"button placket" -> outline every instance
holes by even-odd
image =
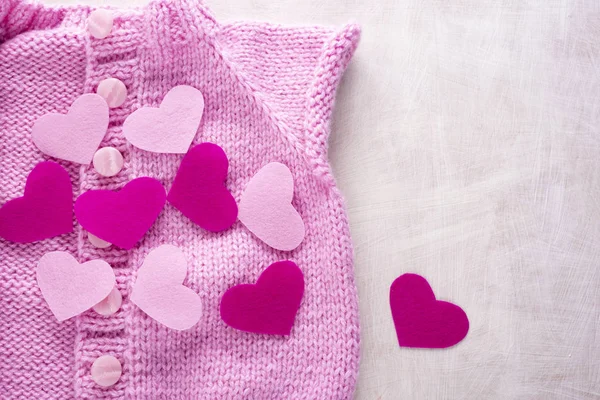
[[[131,172],[127,161],[128,155],[126,142],[120,129],[126,115],[132,112],[131,94],[139,63],[137,58],[140,34],[143,30],[143,18],[134,16],[126,19],[114,19],[103,11],[89,16],[87,28],[90,36],[87,42],[88,70],[84,92],[100,94],[110,107],[110,121],[108,130],[91,165],[81,168],[80,192],[99,189],[118,190],[131,179]],[[103,259],[113,266],[117,284],[108,297],[78,319],[75,358],[77,376],[75,392],[77,398],[119,398],[124,396],[128,380],[127,351],[128,338],[125,329],[125,317],[128,312],[128,302],[127,287],[131,274],[130,254],[80,229],[80,258],[84,260],[98,258]]]

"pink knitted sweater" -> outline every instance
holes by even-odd
[[[51,8],[18,0],[0,0],[0,205],[21,195],[27,175],[38,162],[47,159],[31,142],[31,128],[36,119],[48,112],[66,112],[72,102],[83,93],[94,92],[100,80],[113,76],[127,84],[128,96],[124,106],[111,110],[109,130],[102,145],[117,147],[125,156],[125,168],[114,178],[101,178],[92,167],[57,161],[70,172],[75,196],[90,189],[118,189],[140,175],[157,178],[168,190],[183,156],[147,152],[131,146],[121,134],[124,118],[142,106],[157,106],[168,91],[178,85],[190,85],[202,91],[207,105],[196,142],[213,142],[224,148],[230,163],[227,185],[236,200],[254,173],[269,162],[278,161],[289,166],[295,181],[294,205],[304,220],[307,234],[302,244],[291,253],[271,249],[238,223],[222,233],[207,233],[168,204],[150,231],[132,251],[93,248],[75,219],[73,233],[31,244],[14,244],[0,239],[0,399],[14,399],[344,399],[352,397],[357,376],[359,340],[357,295],[354,282],[351,241],[343,201],[334,184],[327,158],[327,143],[336,87],[357,45],[360,29],[352,24],[337,30],[319,27],[286,27],[264,23],[219,23],[199,0],[157,0],[141,10],[112,10],[116,22],[110,37],[94,40],[85,29],[90,7]],[[305,275],[305,294],[290,337],[259,335],[231,329],[219,317],[219,298],[234,284],[254,282],[267,265],[286,258],[295,261]],[[90,311],[59,324],[43,299],[35,279],[36,263],[44,253],[57,250],[69,251],[83,261],[102,258],[113,266],[124,304],[116,314],[106,317]],[[149,249],[170,243],[183,249],[190,264],[185,284],[199,294],[205,307],[202,320],[190,330],[179,332],[164,327],[133,306],[128,298],[135,275]],[[123,375],[115,386],[103,389],[90,378],[91,363],[101,355],[114,355],[123,365]]]

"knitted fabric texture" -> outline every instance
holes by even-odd
[[[357,296],[354,280],[350,234],[342,197],[336,188],[327,161],[327,143],[336,88],[359,41],[359,28],[352,24],[337,30],[320,27],[285,27],[264,23],[219,23],[201,2],[189,0],[156,0],[141,10],[111,10],[116,19],[111,35],[104,39],[91,39],[85,25],[92,8],[84,6],[53,8],[16,0],[0,0],[0,205],[21,195],[28,174],[38,162],[48,159],[32,144],[31,129],[36,119],[47,112],[66,112],[73,101],[83,93],[93,93],[100,81],[110,76],[125,82],[129,94],[123,106],[110,111],[110,125],[102,146],[115,146],[125,157],[125,167],[115,178],[100,177],[92,167],[57,161],[70,172],[75,196],[92,189],[117,190],[136,177],[151,176],[170,188],[183,155],[149,153],[131,146],[123,137],[122,124],[128,115],[143,106],[157,107],[167,92],[176,85],[191,85],[203,92],[207,106],[195,143],[212,142],[224,148],[230,163],[227,185],[237,202],[249,179],[265,164],[276,161],[289,166],[295,181],[294,205],[307,226],[304,242],[292,252],[275,251],[256,238],[238,220],[231,229],[218,233],[205,232],[168,204],[144,239],[132,251],[93,248],[76,220],[74,233],[31,244],[14,244],[0,239],[0,393],[2,400],[23,399],[351,399],[358,371],[359,334]],[[286,259],[294,261],[305,274],[305,294],[290,337],[259,335],[233,330],[219,318],[219,300],[225,291],[236,284],[254,282],[269,264]],[[103,258],[113,267],[124,304],[116,314],[106,317],[90,311],[60,324],[52,315],[35,280],[36,263],[44,253],[57,250],[68,251],[81,262]],[[175,245],[184,250],[189,266],[185,284],[200,295],[205,312],[200,322],[188,331],[178,332],[164,327],[131,304],[128,297],[139,267],[150,250],[165,243]],[[113,355],[123,364],[123,375],[115,386],[103,389],[92,381],[89,367],[101,355]]]

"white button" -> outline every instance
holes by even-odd
[[[111,243],[107,242],[88,232],[88,239],[89,241],[94,247],[103,249],[107,248],[111,246]]]
[[[119,290],[115,287],[106,298],[99,303],[94,306],[93,309],[95,311],[99,314],[105,316],[109,316],[114,314],[118,311],[122,304],[122,296]]]
[[[88,31],[94,38],[99,39],[103,39],[107,37],[110,33],[113,27],[113,17],[111,12],[105,9],[98,9],[90,13],[88,20]]]
[[[100,386],[105,387],[113,386],[120,379],[122,372],[122,366],[118,359],[112,356],[104,355],[95,360],[91,368],[91,376],[93,381]]]
[[[111,177],[117,175],[121,170],[123,168],[124,162],[122,154],[116,148],[110,147],[105,147],[98,150],[95,154],[93,158],[93,165],[96,171],[101,175],[107,177]]]
[[[126,99],[127,95],[127,89],[124,83],[118,79],[114,78],[109,78],[100,82],[97,89],[96,93],[104,98],[110,108],[115,108],[119,107],[123,104]]]

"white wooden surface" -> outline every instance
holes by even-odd
[[[362,326],[362,360],[357,400],[406,399],[600,399],[600,0],[207,0],[219,20],[254,19],[296,24],[342,24],[354,18],[364,26],[363,40],[340,89],[330,155],[339,184],[347,198],[355,246]],[[388,306],[389,284],[404,271],[425,275],[440,298],[461,304],[471,319],[471,332],[457,347],[442,352],[398,348]],[[78,0],[89,4],[124,5],[122,0]],[[77,0],[42,0],[50,4],[74,4]],[[130,6],[143,4],[147,0],[127,1]]]

